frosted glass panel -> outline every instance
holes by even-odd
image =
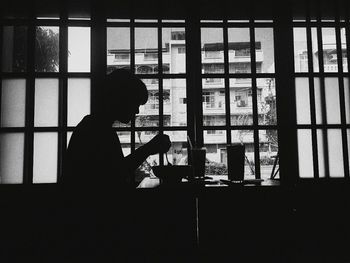
[[[6,79],[2,81],[1,106],[1,127],[24,127],[25,123],[25,98],[26,88],[25,90],[26,82],[24,79]]]
[[[34,133],[34,151],[33,162],[34,160],[33,167],[33,183],[53,183],[57,182],[57,168],[58,142],[58,138],[57,133]]]
[[[317,130],[317,139],[318,157],[318,161],[319,177],[325,177],[325,166],[324,151],[323,136],[323,131],[321,130]]]
[[[58,126],[58,93],[59,95],[58,86],[58,79],[35,79],[35,105],[34,126]]]
[[[339,92],[338,79],[336,78],[325,78],[325,91],[326,107],[327,123],[330,124],[340,124],[341,122],[340,113],[340,109]]]
[[[321,97],[320,80],[319,78],[314,78],[314,84],[315,102],[316,120],[316,124],[321,124],[323,123],[322,116],[322,108]]]
[[[68,72],[90,72],[90,28],[88,27],[68,27],[68,49],[69,53],[68,58]]]
[[[349,82],[349,78],[344,78],[344,94],[345,102],[346,118],[346,123],[349,124],[350,124],[350,91]]]
[[[310,104],[309,89],[308,78],[296,78],[295,83],[296,103],[297,123],[300,124],[309,124],[311,123],[310,112]]]
[[[344,169],[343,158],[342,137],[341,130],[339,129],[329,129],[328,132],[328,139],[329,165],[330,177],[344,177]]]
[[[312,43],[312,52],[313,64],[314,72],[319,72],[319,68],[318,53],[318,39],[317,30],[314,26],[312,29],[311,27]]]
[[[313,160],[312,143],[311,130],[298,130],[298,147],[299,169],[299,177],[302,178],[312,178],[314,175],[313,164]]]
[[[274,63],[274,41],[273,28],[257,28],[255,29],[256,55],[256,70],[259,74],[259,72],[266,73],[273,73],[275,72]],[[260,48],[259,46],[258,42],[259,44],[260,42]]]
[[[0,135],[0,184],[7,184],[22,183],[23,181],[24,144],[24,133],[7,133]]]
[[[68,116],[67,120],[68,126],[75,126],[81,121],[84,116],[89,114],[90,112],[91,93],[90,92],[90,79],[77,79],[68,79],[68,101],[67,108],[68,106],[67,112]]]

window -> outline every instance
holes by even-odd
[[[311,22],[309,18],[303,22],[294,22],[294,59],[295,81],[295,97],[296,109],[299,167],[299,178],[349,177],[349,144],[348,140],[349,128],[349,90],[348,71],[346,32],[346,22],[328,22],[318,19]]]

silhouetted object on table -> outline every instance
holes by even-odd
[[[116,133],[112,128],[112,124],[117,120],[125,124],[130,122],[135,115],[139,113],[139,106],[145,104],[148,98],[148,93],[145,85],[137,76],[126,70],[119,69],[114,71],[106,77],[106,81],[103,87],[103,95],[100,99],[99,103],[100,107],[96,114],[85,116],[82,121],[78,124],[70,140],[66,156],[66,167],[63,180],[66,185],[103,185],[117,187],[132,186],[134,181],[134,172],[146,159],[149,155],[167,152],[171,145],[168,135],[157,135],[148,143],[140,147],[128,156],[124,157],[119,139]]]

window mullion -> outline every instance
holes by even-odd
[[[225,19],[224,22],[223,32],[224,50],[224,77],[225,97],[225,102],[226,122],[226,138],[227,144],[231,144],[232,139],[231,137],[231,133],[230,128],[231,124],[230,99],[230,89],[229,68],[229,61],[228,40],[228,30],[227,19]]]
[[[130,20],[130,71],[133,73],[135,73],[135,20],[133,16]],[[133,153],[135,150],[135,116],[131,121],[131,146],[130,144],[131,149],[131,153]]]
[[[158,80],[159,86],[158,84],[158,89],[159,117],[159,131],[162,135],[164,131],[163,126],[163,121],[164,117],[163,110],[163,74],[162,76],[163,71],[163,67],[162,48],[162,32],[161,19],[158,19],[158,24],[157,28],[158,34]],[[159,154],[159,161],[161,165],[164,163],[164,156],[163,154]]]

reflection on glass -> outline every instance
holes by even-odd
[[[34,120],[34,124],[36,127],[45,126],[58,126],[58,79],[35,79],[35,105]]]
[[[294,43],[294,58],[295,72],[308,72],[308,58],[307,47],[306,32],[306,28],[295,28],[293,29]]]
[[[136,28],[135,31],[135,74],[154,74],[158,73],[158,37],[157,28]]]
[[[277,125],[277,114],[276,97],[275,78],[261,78],[257,80],[257,92],[258,114],[258,121],[260,125]]]
[[[185,28],[163,28],[162,33],[162,51],[163,49],[162,57],[163,63],[162,67],[163,73],[186,73],[186,57],[185,32]]]
[[[251,56],[250,45],[250,37],[249,28],[228,28],[228,37],[229,69],[229,73],[251,73],[251,59],[250,54]],[[258,61],[262,60],[260,57],[256,59]]]
[[[314,176],[313,163],[313,156],[311,130],[309,130],[299,129],[297,134],[298,138],[298,155],[299,173],[299,177],[302,178],[311,178]]]
[[[341,28],[340,30],[341,38],[341,42],[342,58],[343,72],[348,72],[348,62],[347,53],[346,36],[346,32],[345,28]]]
[[[33,166],[33,183],[57,183],[57,166],[58,144],[58,137],[57,133],[46,132],[44,133],[34,133],[34,143]]]
[[[163,126],[187,126],[187,106],[186,83],[186,79],[164,79],[163,84]]]
[[[204,146],[206,149],[206,168],[205,175],[227,175],[227,152],[226,148],[227,144],[226,137],[226,131],[222,130],[204,130]]]
[[[344,168],[343,159],[342,134],[340,129],[328,129],[328,145],[329,167],[330,177],[344,177]]]
[[[251,79],[236,78],[234,79],[230,79],[229,84],[230,82],[230,105],[231,121],[231,125],[253,125],[253,111],[252,88],[252,84]]]
[[[201,54],[202,68],[202,73],[224,73],[224,66],[223,37],[223,28],[201,28],[201,48],[202,56]]]
[[[296,106],[297,124],[311,124],[310,107],[309,85],[308,78],[296,78],[295,81],[295,86]]]
[[[271,28],[257,28],[255,29],[256,53],[256,70],[259,74],[259,72],[266,73],[273,73],[275,72],[274,63],[274,44],[273,29]]]
[[[84,78],[86,79],[80,78],[68,78],[67,111],[67,126],[76,126],[82,119],[86,115],[90,114],[91,95],[90,88],[90,79]]]
[[[90,56],[91,52],[90,47],[90,27],[68,27],[68,72],[90,72]]]
[[[187,132],[185,131],[165,131],[164,134],[168,135],[170,138],[171,143],[171,147],[167,153],[169,162],[174,165],[187,165],[188,161],[187,156],[188,158],[187,149]],[[166,157],[164,157],[164,165],[167,165]]]
[[[1,98],[1,127],[24,127],[25,123],[25,105],[26,83],[25,79],[2,79]]]
[[[341,120],[340,115],[340,108],[339,93],[338,78],[325,78],[325,91],[326,107],[327,123],[330,124],[340,124]]]
[[[3,28],[2,59],[2,72],[26,72],[27,54],[27,27],[23,26],[4,26]]]
[[[122,27],[108,27],[107,30],[107,73],[111,73],[114,69],[121,68],[130,69],[130,29]]]
[[[18,184],[23,182],[23,175],[24,153],[24,133],[2,133],[0,136],[0,184]]]
[[[323,50],[323,54],[324,72],[336,72],[338,71],[337,58],[337,51],[336,42],[335,29],[333,28],[322,28],[322,38]]]
[[[345,105],[346,119],[346,123],[349,124],[350,124],[350,93],[349,78],[344,78],[344,93]]]
[[[35,71],[40,72],[58,72],[59,68],[59,27],[46,27],[40,26],[36,27],[35,50]]]
[[[319,68],[318,53],[318,37],[317,30],[314,26],[313,28],[311,28],[312,47],[312,51],[313,67],[313,71],[315,72],[319,72]]]
[[[323,124],[322,111],[323,111],[322,106],[321,94],[320,79],[318,78],[314,78],[314,84],[315,102],[315,106],[316,120],[316,124]]]
[[[146,104],[140,106],[139,109],[139,114],[136,115],[135,124],[136,127],[142,127],[159,126],[159,90],[158,79],[142,79],[142,81],[146,84],[148,92],[148,99]]]
[[[325,177],[325,163],[324,150],[323,137],[324,135],[322,130],[320,129],[318,129],[317,132],[317,140],[318,158],[318,162],[319,176],[320,178]]]
[[[255,179],[254,152],[255,147],[254,146],[254,135],[252,130],[235,130],[231,131],[231,139],[232,143],[237,143],[244,144],[245,148],[245,158],[244,177],[246,179]]]
[[[225,92],[224,79],[218,78],[206,78],[202,80],[202,96],[203,118],[203,122],[204,126],[216,126],[225,125],[226,121],[225,112]]]
[[[273,171],[273,167],[276,163],[275,172],[279,166],[278,161],[276,161],[277,157],[278,157],[278,137],[277,130],[260,130],[259,133],[259,142],[260,162],[261,178],[264,179],[270,178],[271,175]]]
[[[129,155],[131,152],[131,132],[127,131],[117,131],[117,133],[122,149],[124,157],[125,156]]]

